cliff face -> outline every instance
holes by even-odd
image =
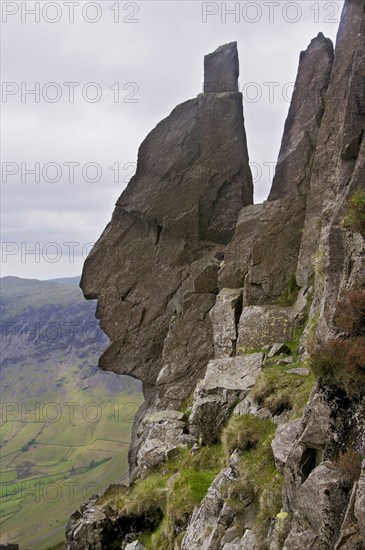
[[[139,151],[137,173],[118,201],[112,219],[86,261],[81,285],[86,297],[98,299],[97,315],[111,342],[100,361],[101,368],[142,379],[146,401],[136,418],[130,456],[131,479],[150,481],[157,474],[164,485],[163,502],[145,510],[142,504],[131,508],[127,502],[140,499],[140,481],[117,496],[113,490],[72,517],[67,529],[68,548],[110,548],[111,540],[127,548],[144,548],[135,539],[156,530],[147,548],[210,549],[358,549],[365,546],[364,518],[365,462],[360,462],[365,453],[364,365],[364,232],[343,220],[355,191],[362,201],[365,188],[364,115],[365,111],[364,0],[346,0],[335,52],[330,41],[320,33],[300,56],[299,70],[271,191],[264,205],[253,205],[241,96],[237,91],[238,59],[235,42],[222,47],[206,57],[204,94],[179,106],[147,136]],[[179,499],[186,469],[217,475],[211,485],[190,507]],[[219,455],[221,440],[226,458],[205,470],[203,457]],[[310,363],[318,382],[309,372]],[[173,508],[182,510],[178,519]]]
[[[86,261],[81,284],[86,297],[98,299],[97,317],[112,343],[100,360],[101,368],[134,376],[144,381],[147,404],[154,400],[157,380],[160,387],[174,377],[173,366],[167,366],[166,341],[173,345],[175,325],[191,326],[190,318],[198,319],[194,312],[199,311],[200,315],[189,359],[183,348],[180,353],[183,365],[177,365],[176,379],[191,378],[187,386],[181,379],[181,400],[200,376],[212,351],[209,341],[210,326],[205,314],[212,308],[217,290],[218,258],[233,235],[239,212],[243,206],[253,203],[253,190],[246,143],[241,94],[237,92],[238,62],[236,44],[232,43],[206,58],[205,77],[205,93],[180,105],[148,135],[139,150],[136,174],[117,202],[112,219]],[[226,59],[227,63],[225,78],[232,83],[232,91],[221,93],[215,80],[220,66]],[[185,347],[180,334],[175,346]]]

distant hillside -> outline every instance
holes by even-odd
[[[48,282],[51,283],[53,282],[58,284],[69,285],[74,285],[78,286],[80,282],[81,277],[80,276],[76,276],[76,277],[65,278],[61,278],[51,279],[44,282]]]
[[[140,382],[131,378],[103,372],[97,367],[98,359],[108,342],[95,317],[95,303],[86,301],[78,286],[79,278],[42,281],[12,277],[0,278],[1,350],[1,397],[3,402],[0,430],[1,463],[0,508],[1,543],[9,542],[20,543],[20,547],[32,550],[43,550],[63,540],[66,517],[86,499],[88,483],[104,489],[113,481],[127,473],[127,454],[134,415],[143,401]],[[37,494],[36,487],[56,488],[64,497],[71,482],[75,488],[73,498],[60,498],[53,502]]]
[[[108,341],[95,317],[95,303],[86,301],[76,282],[78,278],[69,279],[69,283],[63,284],[53,281],[42,281],[12,277],[0,278],[1,289],[0,306],[2,340],[1,345],[1,358],[2,398],[6,400],[40,396],[43,392],[55,391],[59,395],[68,394],[71,388],[103,388],[114,394],[139,388],[139,384],[130,378],[102,372],[97,368],[98,360]]]

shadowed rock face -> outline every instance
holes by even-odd
[[[299,68],[292,99],[284,128],[284,132],[273,182],[268,199],[269,201],[282,198],[289,195],[293,198],[297,195],[306,196],[309,185],[313,158],[325,105],[325,99],[333,64],[334,52],[332,41],[320,33],[312,40],[307,49],[300,54]]]
[[[144,381],[146,390],[155,385],[158,375],[160,387],[175,378],[176,363],[180,358],[178,378],[183,380],[185,373],[193,383],[211,356],[213,347],[210,340],[211,325],[208,314],[215,301],[219,263],[215,257],[232,238],[241,207],[253,203],[252,180],[248,160],[241,94],[237,92],[238,58],[236,42],[221,47],[205,58],[205,75],[208,92],[180,105],[147,136],[139,150],[136,174],[118,200],[112,219],[85,262],[81,285],[86,298],[98,298],[97,316],[111,343],[100,360],[100,368],[134,376]],[[192,343],[188,354],[180,336],[193,319],[201,319],[193,329],[196,344]],[[213,90],[207,85],[222,78],[228,83],[227,93]],[[169,353],[163,353],[164,343],[175,352],[176,362]]]
[[[301,54],[293,96],[285,126],[280,152],[272,187],[267,201],[263,204],[243,209],[238,220],[235,235],[225,252],[225,265],[219,275],[221,284],[236,287],[245,285],[244,304],[275,304],[283,292],[291,276],[295,274],[306,212],[306,200],[309,187],[319,131],[324,110],[326,93],[329,84],[334,55],[332,42],[320,33]]]
[[[341,222],[347,206],[347,200],[353,191],[365,188],[365,141],[364,137],[365,115],[365,0],[352,0],[345,3],[337,37],[335,61],[326,98],[326,106],[318,138],[307,201],[306,217],[298,264],[297,277],[298,283],[302,286],[306,285],[313,272],[313,259],[316,255],[320,260],[324,283],[324,290],[319,285],[316,290],[315,303],[322,301],[323,306],[319,326],[320,331],[324,336],[331,327],[332,319],[335,312],[335,305],[341,289],[364,285],[363,259],[364,255],[364,241],[361,236],[342,229]]]

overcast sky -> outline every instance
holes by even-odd
[[[244,97],[244,111],[250,158],[255,179],[255,202],[262,202],[267,196],[270,184],[270,165],[277,157],[300,53],[320,31],[335,41],[342,2],[318,0],[251,2],[148,1],[124,2],[97,2],[2,2],[2,148],[2,249],[1,274],[43,279],[79,275],[84,256],[110,219],[114,205],[134,169],[139,145],[149,131],[179,103],[195,96],[202,91],[203,56],[226,42],[238,41],[240,61],[240,87]]]

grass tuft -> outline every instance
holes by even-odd
[[[289,373],[287,371],[295,367],[304,367],[305,363],[293,364],[287,365],[275,365],[266,367],[259,376],[253,389],[250,394],[254,401],[263,407],[268,409],[273,415],[278,415],[285,411],[291,411],[291,419],[297,418],[302,415],[314,383],[314,377],[311,375],[306,376]]]
[[[365,191],[358,189],[352,193],[347,203],[347,211],[342,221],[343,226],[348,229],[352,230],[359,233],[364,237],[365,235]]]
[[[352,484],[359,479],[361,473],[363,456],[358,452],[350,448],[346,452],[340,453],[339,457],[336,463],[337,466],[343,473],[348,482]]]
[[[296,277],[295,273],[292,273],[286,286],[282,294],[278,300],[278,305],[285,307],[286,306],[292,306],[296,302],[300,288],[297,284]]]
[[[365,393],[365,336],[360,336],[346,339],[342,338],[320,341],[313,345],[310,353],[311,357],[311,368],[317,379],[320,387],[335,387],[343,389],[349,397],[362,397]]]

